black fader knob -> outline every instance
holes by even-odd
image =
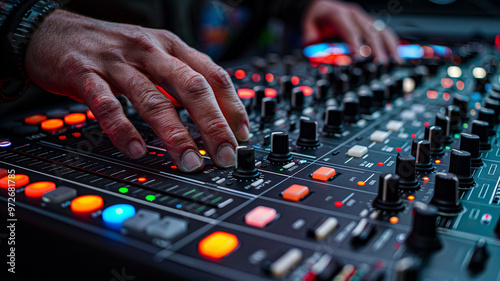
[[[318,126],[316,121],[314,121],[307,117],[301,117],[300,122],[300,130],[299,137],[297,140],[297,145],[306,148],[311,148],[318,147],[320,143],[318,138],[317,127]]]
[[[435,181],[434,192],[433,196],[429,204],[436,206],[440,212],[451,215],[459,213],[463,208],[462,204],[459,201],[458,189],[459,183],[459,179],[455,174],[451,173],[437,173],[435,177]]]
[[[478,110],[478,116],[477,120],[488,122],[489,126],[489,135],[492,136],[496,134],[495,128],[497,117],[494,110],[487,108],[483,107]]]
[[[469,97],[468,97],[457,93],[453,95],[453,105],[457,106],[460,110],[460,116],[463,121],[464,119],[464,121],[469,119]]]
[[[474,274],[476,274],[484,270],[485,267],[490,256],[490,254],[486,246],[487,245],[485,240],[484,239],[480,239],[476,244],[473,249],[468,262],[467,269],[473,273]]]
[[[328,134],[340,134],[344,131],[343,120],[343,113],[342,109],[335,106],[330,106],[326,108],[325,119],[323,130],[323,132],[327,133]]]
[[[389,173],[385,173],[380,175],[379,179],[379,183],[378,194],[373,203],[373,207],[374,207],[380,210],[396,212],[404,209],[404,206],[399,194],[399,181],[400,179],[398,175]]]
[[[440,113],[437,113],[435,119],[435,125],[441,127],[442,131],[442,142],[445,143],[449,143],[453,142],[453,138],[451,134],[450,127],[450,121],[449,117]]]
[[[289,151],[289,141],[288,134],[281,132],[273,132],[271,135],[271,149],[267,159],[272,162],[282,164],[288,163],[292,161],[292,156]]]
[[[459,180],[459,184],[461,188],[467,188],[471,186],[474,182],[471,171],[471,155],[469,152],[460,150],[453,149],[450,155],[449,168],[449,173],[453,173],[457,176]]]
[[[471,155],[471,166],[472,168],[476,168],[480,167],[484,164],[483,163],[480,157],[480,150],[479,146],[480,144],[480,140],[479,136],[471,134],[462,133],[460,137],[460,150],[466,151],[470,153]]]
[[[424,140],[413,140],[412,145],[411,154],[415,157],[416,163],[416,167],[417,171],[421,171],[426,172],[432,171],[434,168],[431,162],[430,148],[430,144],[428,141]]]
[[[349,123],[356,123],[359,119],[359,100],[355,97],[351,95],[345,97],[343,101],[344,113],[344,120]]]
[[[413,257],[406,257],[397,261],[394,267],[394,281],[415,281],[419,280],[420,266],[421,262]]]
[[[417,190],[420,186],[416,178],[416,162],[415,157],[409,154],[398,154],[396,160],[396,165],[395,172],[399,177],[399,188],[406,190]]]
[[[363,114],[369,115],[373,113],[373,104],[374,104],[372,92],[368,89],[362,89],[358,92],[358,96],[360,111],[360,113]]]
[[[476,135],[479,136],[480,140],[480,150],[489,150],[491,149],[491,145],[489,141],[489,123],[484,121],[477,120],[473,120],[475,121],[472,121],[471,129],[471,133]]]
[[[280,82],[281,80],[281,85],[280,94],[283,99],[288,100],[291,98],[292,90],[294,86],[292,83],[291,78],[290,76],[282,76]]]
[[[439,156],[444,154],[444,150],[442,142],[442,131],[441,127],[437,126],[432,126],[428,127],[425,127],[425,132],[424,139],[428,140],[430,144],[430,151],[431,155],[435,156]]]
[[[329,93],[331,84],[330,83],[328,80],[321,79],[316,82],[316,97],[315,95],[316,100],[323,101],[324,101],[329,98]]]
[[[446,107],[446,116],[449,118],[450,122],[450,134],[457,133],[459,133],[462,129],[462,121],[460,109],[458,106],[452,105],[450,105]]]
[[[297,87],[295,87],[294,89],[293,87],[291,98],[291,107],[290,107],[292,111],[301,112],[304,107],[304,94],[301,88]]]
[[[236,178],[242,180],[253,180],[259,177],[259,172],[255,166],[255,152],[253,147],[241,146],[236,148],[236,166],[234,170],[232,175]]]
[[[412,228],[405,242],[409,248],[417,252],[428,253],[438,250],[442,247],[441,243],[436,230],[437,229],[436,224],[438,209],[431,205],[427,205],[422,202],[415,202],[413,209],[413,217]]]
[[[276,110],[276,105],[275,101],[271,98],[263,98],[261,102],[261,121],[264,122],[269,122],[273,120],[275,116]]]
[[[259,109],[260,109],[262,101],[265,97],[265,87],[263,86],[255,86],[253,89],[255,93],[255,96],[253,100],[253,107],[258,110]]]
[[[373,97],[375,106],[380,107],[382,107],[384,103],[385,99],[386,92],[386,88],[382,83],[378,82],[373,82],[370,87],[371,90],[373,94]]]
[[[496,121],[497,119],[498,121],[498,116],[500,116],[500,101],[489,98],[487,98],[482,102],[484,103],[484,107],[489,108],[494,110],[497,117]]]

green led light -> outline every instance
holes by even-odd
[[[460,139],[460,135],[458,134],[454,134],[454,138],[458,139],[459,137]]]
[[[463,126],[464,129],[467,129],[469,127],[467,123],[464,123]]]
[[[121,193],[125,193],[124,194],[128,192],[129,191],[127,187],[121,187],[120,189],[119,187],[119,192]]]
[[[157,198],[153,195],[147,195],[145,198],[146,200],[151,201],[151,202],[155,200]]]
[[[285,169],[281,168],[280,171],[283,171]]]
[[[450,150],[452,148],[449,146],[445,146],[446,151],[447,150]]]

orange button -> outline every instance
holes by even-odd
[[[312,178],[316,180],[327,181],[331,178],[336,175],[336,173],[335,169],[327,167],[322,167],[313,172],[312,177]]]
[[[37,125],[41,123],[43,121],[47,119],[47,115],[37,114],[35,115],[29,116],[24,119],[25,123],[31,125]]]
[[[239,244],[238,238],[234,235],[226,232],[218,231],[211,234],[200,241],[198,246],[198,250],[201,255],[210,258],[218,259],[222,258],[226,256],[235,250]]]
[[[96,119],[94,115],[91,110],[87,110],[86,114],[88,118],[94,120]]]
[[[83,113],[73,113],[66,115],[64,118],[64,122],[68,125],[74,125],[82,123],[86,121],[86,115]]]
[[[76,198],[72,200],[71,205],[71,209],[73,212],[80,213],[86,213],[95,211],[103,207],[103,201],[102,197],[95,195],[84,195]]]
[[[41,197],[45,193],[53,190],[56,189],[56,184],[52,182],[44,181],[40,182],[31,183],[25,187],[25,195],[29,197]]]
[[[293,201],[299,201],[307,195],[309,194],[309,188],[306,186],[299,185],[297,184],[293,184],[285,190],[283,191],[282,196],[285,199]]]
[[[29,178],[27,175],[21,174],[15,174],[14,178],[9,178],[9,176],[5,176],[0,179],[0,187],[3,188],[15,187],[16,188],[24,186],[28,184],[29,182]]]
[[[49,131],[59,129],[63,127],[64,123],[61,119],[48,119],[50,120],[46,120],[41,123],[41,129]]]

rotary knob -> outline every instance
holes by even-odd
[[[453,95],[453,105],[457,106],[460,110],[460,116],[462,120],[468,120],[469,118],[469,102],[470,102],[468,97],[457,93]]]
[[[450,133],[450,118],[440,113],[437,113],[435,119],[435,125],[441,127],[442,131],[442,142],[445,143],[449,143],[453,142],[453,139]]]
[[[327,80],[321,79],[316,82],[316,99],[320,101],[325,101],[329,96],[329,92],[331,84]]]
[[[404,206],[402,201],[399,195],[399,189],[398,187],[400,179],[398,175],[394,174],[387,173],[385,174],[381,174],[379,178],[379,187],[377,196],[373,202],[373,206],[379,210],[390,211],[394,212],[403,210]]]
[[[484,164],[483,163],[480,157],[480,153],[479,148],[480,140],[479,136],[470,134],[462,133],[460,139],[460,150],[466,151],[470,153],[471,155],[471,167],[476,168],[480,167]]]
[[[360,113],[363,114],[369,115],[373,113],[373,103],[374,105],[373,95],[369,89],[362,89],[358,92],[358,96],[360,111]]]
[[[343,111],[339,108],[335,106],[329,106],[326,110],[324,128],[323,126],[323,131],[328,134],[339,134],[343,132],[344,131],[343,122]]]
[[[487,98],[482,102],[484,103],[484,107],[489,108],[494,110],[497,117],[495,120],[498,122],[498,117],[500,114],[500,101],[489,98]]]
[[[400,189],[410,190],[414,190],[419,189],[420,185],[416,179],[416,162],[415,157],[409,154],[398,154],[396,160],[396,169],[395,171],[398,176],[399,174],[399,185]]]
[[[362,69],[358,67],[354,67],[351,71],[350,78],[350,88],[353,89],[357,88],[357,87],[363,83],[364,83],[363,75],[363,71]]]
[[[415,202],[413,209],[413,217],[412,228],[405,242],[409,248],[417,252],[429,253],[440,249],[442,246],[436,230],[437,208],[431,205],[426,205],[421,202]]]
[[[489,126],[489,135],[492,136],[496,134],[495,127],[497,119],[497,117],[494,110],[487,108],[483,107],[478,110],[478,116],[477,120],[488,122]]]
[[[450,173],[437,173],[435,178],[435,182],[434,193],[432,198],[429,204],[436,206],[440,212],[447,214],[456,214],[460,212],[463,208],[462,204],[459,201],[459,197],[458,192],[459,181],[458,177],[454,174]]]
[[[346,96],[343,101],[344,113],[344,120],[349,123],[356,123],[359,119],[359,108],[360,110],[358,98],[357,100],[353,95],[347,95],[346,93]]]
[[[255,166],[255,153],[254,148],[250,148],[246,146],[240,146],[236,148],[236,166],[234,170],[232,175],[237,179],[244,180],[253,180],[259,177],[260,173]]]
[[[255,96],[253,100],[253,107],[258,110],[260,107],[262,103],[262,99],[266,98],[265,97],[265,87],[263,86],[255,86],[253,89],[255,93]]]
[[[413,140],[412,145],[411,154],[415,157],[416,163],[416,170],[425,172],[432,171],[434,168],[431,162],[430,148],[430,144],[429,141],[423,140]]]
[[[479,143],[480,150],[489,150],[491,149],[491,145],[489,141],[489,123],[484,121],[477,120],[473,120],[472,123],[471,129],[471,133],[476,135],[479,136],[480,140],[480,145]]]
[[[336,76],[333,84],[334,86],[334,94],[337,95],[345,93],[349,88],[349,77],[347,74],[343,73],[339,74],[341,75]]]
[[[288,134],[281,132],[273,132],[271,136],[271,149],[267,159],[272,162],[282,164],[288,163],[292,161],[292,156],[289,151],[289,145]]]
[[[450,105],[446,107],[446,116],[449,118],[450,122],[450,134],[457,133],[459,133],[462,129],[462,123],[461,112],[459,107],[454,105]]]
[[[374,104],[379,107],[383,106],[385,100],[386,90],[385,86],[379,82],[375,82],[371,84],[370,88],[373,94]]]
[[[281,78],[281,85],[280,94],[283,99],[288,100],[290,99],[294,85],[292,84],[291,77],[289,76],[284,76],[282,77]]]
[[[318,126],[316,121],[314,121],[309,118],[305,117],[301,117],[300,122],[300,130],[299,137],[297,140],[297,145],[306,148],[313,148],[318,147],[320,143],[318,138],[317,127]]]
[[[460,187],[467,188],[471,186],[474,182],[471,172],[471,155],[469,152],[460,150],[453,149],[450,155],[450,159],[449,170],[450,173],[454,173],[458,178]]]
[[[301,112],[304,107],[304,94],[302,90],[298,87],[294,87],[296,88],[293,88],[291,98],[291,110],[297,112]]]
[[[276,109],[276,105],[275,101],[271,98],[263,98],[261,101],[261,121],[264,122],[269,122],[273,120],[275,116]]]
[[[433,126],[429,127],[425,127],[425,132],[424,139],[428,140],[430,144],[430,151],[431,155],[435,156],[439,156],[444,154],[444,151],[442,141],[442,131],[441,127],[437,126]]]

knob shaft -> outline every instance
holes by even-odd
[[[420,186],[416,178],[416,162],[415,157],[409,154],[398,154],[396,161],[396,173],[399,177],[399,188],[406,190],[417,190]]]
[[[233,176],[238,179],[243,180],[251,180],[255,179],[259,177],[260,173],[255,166],[255,153],[254,149],[246,146],[240,146],[236,148],[236,166],[233,172]]]
[[[480,146],[480,140],[479,136],[470,134],[462,133],[460,139],[460,150],[466,151],[470,153],[471,155],[471,167],[476,168],[480,167],[484,164],[483,163],[480,157],[479,144]]]
[[[484,121],[476,120],[475,119],[472,123],[471,129],[471,133],[476,135],[479,136],[480,140],[480,150],[489,150],[491,149],[491,145],[489,141],[489,131],[488,133],[489,127],[489,123]]]
[[[437,126],[433,126],[429,127],[425,127],[425,134],[424,139],[428,140],[430,144],[430,151],[431,155],[435,156],[439,156],[444,154],[444,150],[442,140],[442,131],[441,127]]]
[[[458,178],[460,187],[467,188],[471,186],[474,182],[471,171],[471,154],[466,151],[453,149],[450,155],[450,159],[449,170],[450,173],[454,173]]]
[[[416,170],[426,172],[431,171],[434,169],[433,165],[431,162],[430,148],[430,144],[429,141],[425,140],[413,140],[412,145],[411,154],[415,157],[416,161]]]
[[[328,134],[340,134],[344,131],[343,120],[343,110],[335,106],[329,106],[326,110],[324,128],[323,126],[323,131]]]
[[[434,193],[432,198],[429,204],[436,206],[440,212],[448,214],[457,214],[463,209],[462,205],[459,201],[459,197],[458,192],[459,181],[458,177],[454,174],[450,173],[437,173],[435,178],[435,182]]]
[[[373,202],[373,206],[378,209],[386,211],[390,211],[394,212],[403,210],[404,206],[399,194],[399,183],[400,177],[395,174],[386,173],[380,175],[379,180],[379,185],[378,194]]]
[[[429,253],[440,249],[442,246],[436,231],[437,208],[431,205],[426,205],[421,202],[415,202],[413,209],[413,222],[411,231],[406,241],[407,246],[411,249],[417,252]]]
[[[306,148],[313,148],[318,147],[320,143],[318,138],[317,127],[318,126],[316,121],[314,121],[309,118],[305,117],[301,117],[300,122],[300,130],[299,137],[297,140],[297,145]]]
[[[288,163],[292,161],[292,156],[289,151],[289,145],[288,134],[281,132],[273,132],[271,135],[271,150],[269,155],[267,159],[271,162],[281,164]]]

